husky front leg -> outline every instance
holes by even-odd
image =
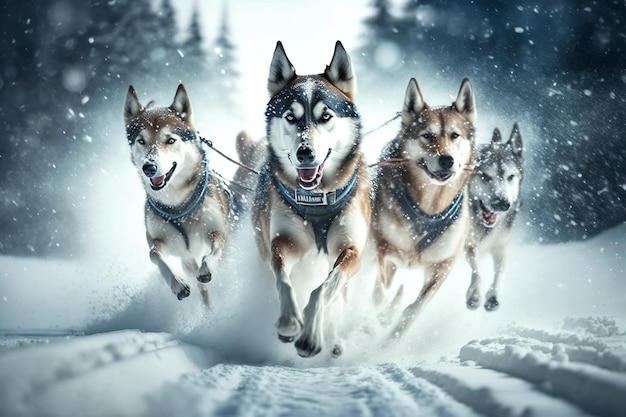
[[[453,263],[453,259],[449,259],[442,262],[428,266],[425,270],[425,281],[423,286],[415,301],[407,306],[403,311],[399,323],[390,334],[390,338],[395,339],[400,338],[414,321],[418,315],[427,304],[443,283],[449,274]]]
[[[484,308],[488,311],[496,311],[499,307],[499,301],[497,295],[501,278],[504,271],[505,261],[505,247],[500,247],[493,250],[492,254],[494,266],[494,279],[492,284],[486,294]]]
[[[199,269],[197,269],[196,276],[199,283],[207,283],[211,281],[213,272],[217,266],[217,262],[221,259],[226,243],[226,238],[224,234],[218,231],[209,233],[208,238],[210,249],[208,254],[204,256]]]
[[[166,280],[170,286],[173,292],[180,301],[190,295],[190,288],[182,278],[173,273],[171,269],[163,259],[165,244],[160,240],[156,239],[152,241],[150,252],[150,258],[153,263],[158,266],[161,274]]]
[[[472,243],[468,242],[466,246],[466,256],[472,270],[471,277],[471,281],[466,294],[466,305],[468,309],[473,310],[477,309],[480,303],[481,296],[480,291],[481,278],[480,278],[478,262],[478,255],[476,245]]]
[[[290,279],[290,273],[296,261],[298,252],[295,248],[295,244],[288,238],[279,236],[272,240],[271,249],[271,266],[275,276],[280,308],[280,315],[276,325],[279,340],[285,343],[289,343],[294,341],[301,331],[303,322],[301,313],[297,303],[296,295]]]
[[[326,279],[322,284],[311,293],[308,303],[304,310],[304,328],[302,334],[295,345],[299,355],[303,357],[311,357],[316,355],[321,351],[323,343],[324,331],[325,310],[335,299],[350,278],[358,271],[360,264],[360,255],[358,250],[354,246],[350,246],[341,252]]]

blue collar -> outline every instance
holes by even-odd
[[[458,218],[464,195],[464,188],[458,193],[450,205],[441,213],[434,215],[429,215],[420,210],[417,204],[409,196],[405,186],[400,188],[399,192],[395,192],[394,195],[402,207],[405,214],[413,227],[414,234],[418,236],[427,233],[416,243],[416,250],[419,254],[428,247]]]
[[[150,196],[147,197],[147,202],[150,207],[165,220],[169,222],[176,222],[182,220],[197,210],[201,205],[207,192],[209,183],[209,172],[208,161],[206,157],[206,153],[202,150],[202,164],[204,168],[202,177],[191,196],[179,206],[173,207],[162,203],[156,199]]]
[[[306,221],[311,224],[313,228],[318,249],[328,252],[327,244],[326,240],[329,228],[334,220],[350,201],[356,187],[359,173],[355,172],[349,182],[343,187],[333,191],[323,193],[305,190],[301,188],[293,189],[288,187],[277,179],[274,180],[279,194],[283,199],[285,203],[291,207],[293,211]]]

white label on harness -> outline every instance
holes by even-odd
[[[324,205],[328,205],[327,197],[327,193],[298,193],[297,188],[295,191],[295,199],[298,204],[304,205],[317,206]]]

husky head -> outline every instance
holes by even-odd
[[[142,105],[133,86],[129,87],[124,108],[124,119],[126,126],[128,142],[131,148],[131,160],[138,170],[147,191],[153,195],[164,194],[164,190],[186,186],[194,168],[196,169],[201,160],[200,148],[197,142],[192,120],[192,109],[190,101],[183,84],[179,85],[172,103],[169,107],[152,107],[152,101],[146,106]],[[193,141],[194,145],[189,146]]]
[[[440,185],[446,184],[457,178],[462,178],[463,173],[472,161],[472,153],[474,138],[474,122],[476,118],[476,110],[473,89],[468,79],[464,79],[456,99],[450,106],[438,107],[430,107],[424,100],[416,80],[412,78],[409,82],[405,95],[403,110],[401,114],[402,126],[399,140],[397,144],[400,148],[401,157],[405,158],[419,167],[424,181]]]
[[[493,227],[497,223],[499,215],[512,209],[517,209],[519,205],[519,198],[523,171],[522,167],[523,163],[522,152],[523,146],[519,126],[515,123],[508,141],[503,144],[499,128],[494,129],[491,143],[482,146],[478,152],[476,170],[470,181],[470,193],[472,197],[472,202],[481,214],[483,224],[487,227]]]
[[[343,161],[355,153],[360,141],[360,118],[353,101],[356,91],[356,80],[349,57],[341,42],[337,41],[331,62],[322,74],[316,75],[298,76],[287,56],[281,42],[278,42],[272,60],[268,82],[268,89],[271,96],[265,115],[270,157],[280,165],[281,169],[278,174],[283,180],[307,190],[315,189],[328,182],[323,181],[325,172],[328,178],[333,178]]]

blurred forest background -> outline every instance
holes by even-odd
[[[361,94],[374,95],[387,89],[388,80],[407,82],[411,68],[425,63],[459,82],[465,76],[480,83],[485,107],[495,108],[515,121],[522,114],[540,136],[526,152],[523,219],[530,231],[527,238],[531,242],[558,242],[585,239],[626,220],[626,110],[626,1],[547,0],[542,2],[491,0],[400,1],[402,7],[393,7],[388,0],[374,0],[363,6],[371,11],[362,23],[362,45],[350,54],[357,65]],[[187,26],[177,26],[173,0],[64,0],[43,2],[36,0],[0,0],[0,120],[4,133],[0,146],[0,254],[35,256],[76,256],[82,252],[78,216],[84,208],[86,196],[74,187],[97,165],[106,146],[91,122],[107,107],[121,120],[121,103],[110,103],[111,91],[125,91],[132,80],[141,74],[143,92],[167,84],[172,92],[183,77],[187,88],[213,109],[233,109],[241,98],[235,33],[253,30],[230,21],[226,6],[213,39],[203,37],[203,17],[196,7]],[[510,125],[499,128],[508,135]]]

